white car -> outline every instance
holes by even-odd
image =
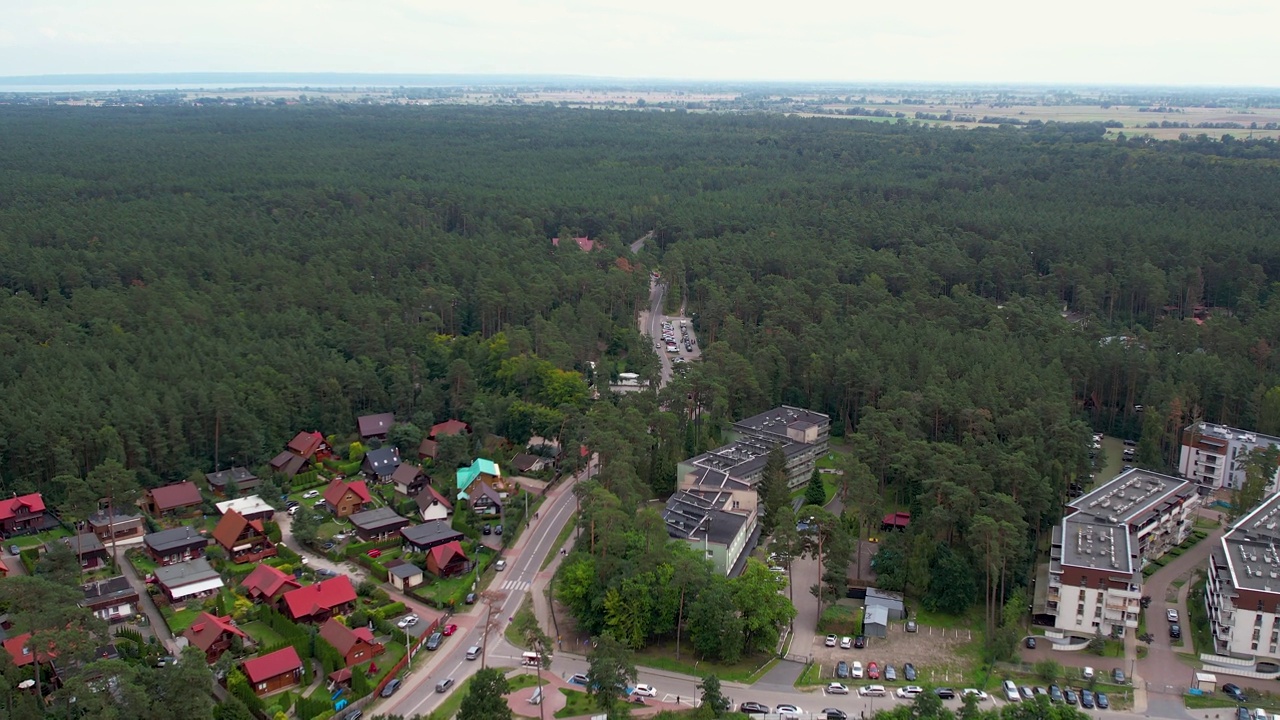
[[[639,684],[633,689],[633,694],[636,695],[646,697],[656,697],[656,689],[650,685],[644,684]]]
[[[895,694],[902,699],[912,699],[924,692],[924,688],[917,686],[905,686],[898,689]]]
[[[1171,608],[1166,610],[1166,617],[1169,622],[1179,622],[1179,614],[1177,610]]]
[[[399,628],[403,629],[414,626],[419,620],[418,616],[411,614],[401,619],[397,624]]]
[[[985,701],[989,699],[988,694],[980,690],[973,688],[966,688],[961,691],[961,697],[975,696],[980,701]]]
[[[311,490],[304,493],[302,497],[305,499],[309,499],[319,497],[321,491],[317,490]]]
[[[779,715],[781,720],[799,720],[803,712],[798,706],[787,704],[783,704],[775,707],[775,712]]]
[[[850,649],[852,646],[852,638],[848,636],[843,636],[840,641],[840,647],[843,649]]]
[[[824,645],[827,647],[836,647],[837,643],[837,635],[831,634],[826,636]]]
[[[841,683],[833,682],[828,685],[826,689],[826,694],[845,695],[849,693],[848,687]]]
[[[887,693],[886,688],[882,685],[876,685],[867,685],[859,688],[859,695],[866,697],[884,697]]]
[[[856,679],[861,679],[864,675],[863,667],[860,661],[852,661],[850,668],[850,677]]]

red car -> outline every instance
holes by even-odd
[[[870,679],[880,679],[880,670],[876,662],[870,662],[867,666],[867,677]]]
[[[456,624],[446,624],[443,629],[442,632],[444,636],[451,636],[457,631],[458,627]]]
[[[368,551],[366,556],[372,559],[375,559],[380,557],[382,553],[380,549],[374,549]]]

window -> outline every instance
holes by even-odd
[[[1262,624],[1262,615],[1258,614],[1260,615],[1255,615],[1255,624],[1254,622],[1255,627],[1260,627]]]
[[[259,690],[266,690],[267,686],[267,683],[263,682],[265,683],[258,683],[255,687]]]

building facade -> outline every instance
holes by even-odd
[[[1232,490],[1240,488],[1245,480],[1245,460],[1248,453],[1256,449],[1269,448],[1280,448],[1280,439],[1218,424],[1199,422],[1187,426],[1182,432],[1180,441],[1179,474],[1207,490],[1227,489]],[[1275,493],[1277,486],[1277,477],[1273,476],[1268,483],[1267,494]]]
[[[1280,553],[1277,549],[1280,542],[1280,495],[1272,497],[1255,510],[1237,521],[1224,535],[1210,557],[1205,594],[1205,601],[1216,654],[1244,658],[1280,659]]]

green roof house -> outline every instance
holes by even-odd
[[[456,473],[458,496],[463,499],[468,498],[467,489],[478,479],[484,479],[496,487],[502,485],[501,471],[498,465],[493,461],[481,458],[474,460],[470,466],[458,469]]]

